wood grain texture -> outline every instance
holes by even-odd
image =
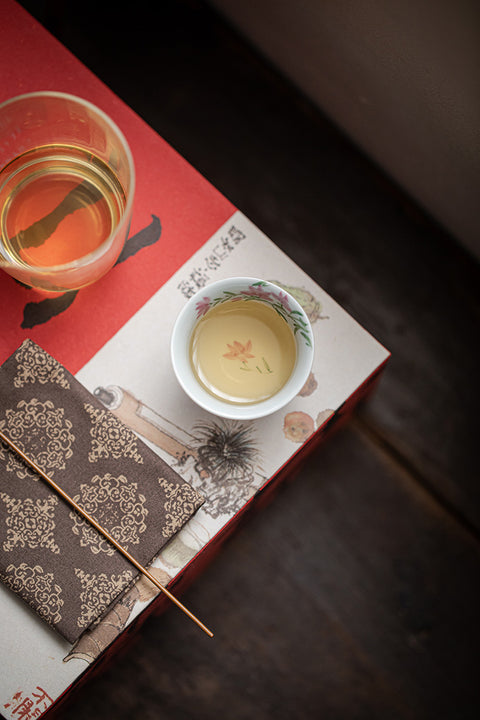
[[[141,1],[113,17],[88,0],[82,15],[73,17],[68,5],[46,1],[42,4],[24,1],[24,5],[390,350],[393,355],[375,396],[360,408],[353,422],[309,460],[300,476],[229,542],[214,563],[183,598],[215,631],[215,640],[206,639],[174,610],[146,622],[129,651],[72,697],[68,718],[163,718],[173,720],[318,718],[395,719],[479,718],[480,692],[477,681],[478,643],[480,505],[476,447],[479,290],[480,273],[476,262],[404,195],[286,80],[278,75],[200,1],[180,0],[152,4]]]

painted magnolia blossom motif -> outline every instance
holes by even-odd
[[[91,462],[96,462],[102,458],[112,458],[117,459],[123,457],[127,457],[132,459],[141,465],[143,462],[143,458],[138,450],[137,440],[135,434],[114,415],[106,410],[95,407],[87,402],[84,407],[90,417],[92,424],[90,431],[92,442],[92,447],[88,457]]]
[[[28,401],[24,400],[19,401],[16,408],[7,409],[5,413],[5,419],[0,422],[0,428],[8,433],[9,437],[24,451],[28,451],[28,456],[45,472],[53,475],[55,470],[63,470],[66,466],[66,462],[73,454],[72,446],[76,438],[72,432],[72,422],[66,418],[64,408],[56,407],[50,399],[43,402],[35,397]],[[18,477],[22,478],[27,476],[36,477],[34,473],[26,468],[25,464],[19,461],[12,452],[6,452],[3,447],[0,457],[7,460],[7,470],[16,472]]]
[[[140,541],[142,533],[147,529],[146,520],[148,513],[146,497],[138,491],[137,483],[128,480],[124,475],[116,477],[108,473],[102,477],[97,475],[92,478],[89,484],[81,484],[80,493],[73,498],[78,504],[102,526],[106,528],[118,543],[127,549],[131,545],[137,545]],[[78,513],[71,511],[70,516],[73,522],[72,530],[74,534],[80,537],[80,546],[89,546],[93,554],[101,553],[111,556],[115,553],[115,548],[86,521]]]
[[[279,287],[276,291],[264,289],[269,286],[263,281],[258,281],[249,286],[246,289],[234,292],[224,290],[218,297],[212,298],[205,296],[196,304],[197,319],[205,315],[209,310],[218,305],[228,301],[255,300],[269,304],[291,327],[295,335],[298,333],[303,339],[308,348],[312,346],[312,341],[307,323],[304,320],[300,311],[291,309],[289,303],[287,295]]]
[[[245,344],[235,340],[231,343],[226,343],[228,351],[221,356],[227,359],[237,361],[240,365],[240,370],[247,372],[254,372],[256,371],[261,374],[272,374],[273,372],[264,356],[261,357],[261,360],[257,358],[255,354],[251,352],[253,348],[252,345],[252,341],[249,339]],[[249,365],[249,360],[254,358],[255,362],[254,368]]]
[[[239,343],[241,342],[235,340],[232,344],[228,343],[227,344],[228,351],[222,355],[228,359],[238,360],[242,362],[246,362],[250,359],[255,358],[255,355],[251,353],[252,347],[252,341],[248,340],[245,344]]]
[[[70,389],[70,384],[65,373],[64,369],[61,364],[29,340],[26,340],[14,356],[17,362],[17,373],[13,381],[15,387],[19,388],[31,383],[38,382],[42,384],[53,383],[60,385],[63,389]]]
[[[164,507],[165,513],[165,523],[162,529],[162,536],[169,537],[180,529],[188,518],[194,513],[197,506],[198,496],[194,489],[187,484],[181,485],[174,484],[163,478],[158,479],[159,484],[165,492],[166,498]]]
[[[208,296],[204,296],[201,300],[196,303],[197,319],[201,317],[206,314],[213,305],[211,305],[211,301]]]
[[[79,628],[88,627],[93,620],[97,618],[99,614],[105,610],[119,593],[124,589],[133,578],[133,571],[125,570],[118,575],[113,574],[109,576],[105,573],[88,573],[81,569],[75,567],[75,574],[81,583],[82,589],[80,593],[81,607],[81,614],[76,621]]]
[[[19,499],[13,498],[4,493],[0,493],[0,498],[5,504],[8,512],[8,516],[5,521],[8,528],[7,533],[7,539],[3,544],[3,550],[7,552],[11,551],[18,547],[34,549],[39,548],[45,548],[57,554],[61,551],[55,541],[54,532],[56,525],[54,517],[55,510],[58,500],[53,495],[43,499]]]
[[[21,594],[24,600],[45,620],[52,625],[57,624],[62,618],[60,611],[65,601],[61,598],[62,588],[56,583],[52,573],[45,573],[43,568],[39,565],[31,566],[24,562],[17,566],[10,564],[0,576],[4,583],[13,591]]]

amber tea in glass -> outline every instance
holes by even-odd
[[[80,288],[98,279],[112,266],[120,253],[127,236],[134,189],[134,169],[130,151],[122,134],[104,113],[86,101],[60,93],[35,93],[12,99],[0,106],[0,130],[3,139],[0,143],[0,157],[11,156],[0,171],[0,266],[23,283],[42,290],[60,292]]]

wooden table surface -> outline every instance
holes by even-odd
[[[270,506],[250,518],[183,598],[216,632],[212,641],[174,609],[146,621],[130,647],[76,693],[63,715],[71,720],[101,718],[159,720],[226,718],[230,720],[389,719],[476,719],[480,716],[479,648],[480,572],[480,488],[477,456],[479,265],[381,172],[329,121],[206,6],[197,0],[140,1],[112,10],[109,3],[86,1],[77,6],[53,0],[25,0],[22,4],[333,296],[343,307],[393,353],[375,396],[359,409],[352,421],[311,457],[294,482],[283,487]]]

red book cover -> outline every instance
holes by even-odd
[[[234,206],[60,43],[21,7],[11,0],[0,2],[0,102],[21,94],[37,91],[53,90],[77,95],[91,102],[108,114],[124,133],[132,151],[136,172],[136,189],[131,227],[122,260],[95,285],[55,298],[47,298],[22,286],[4,272],[0,272],[0,303],[2,322],[0,346],[0,362],[4,361],[28,336],[75,373],[148,299],[235,211]]]

